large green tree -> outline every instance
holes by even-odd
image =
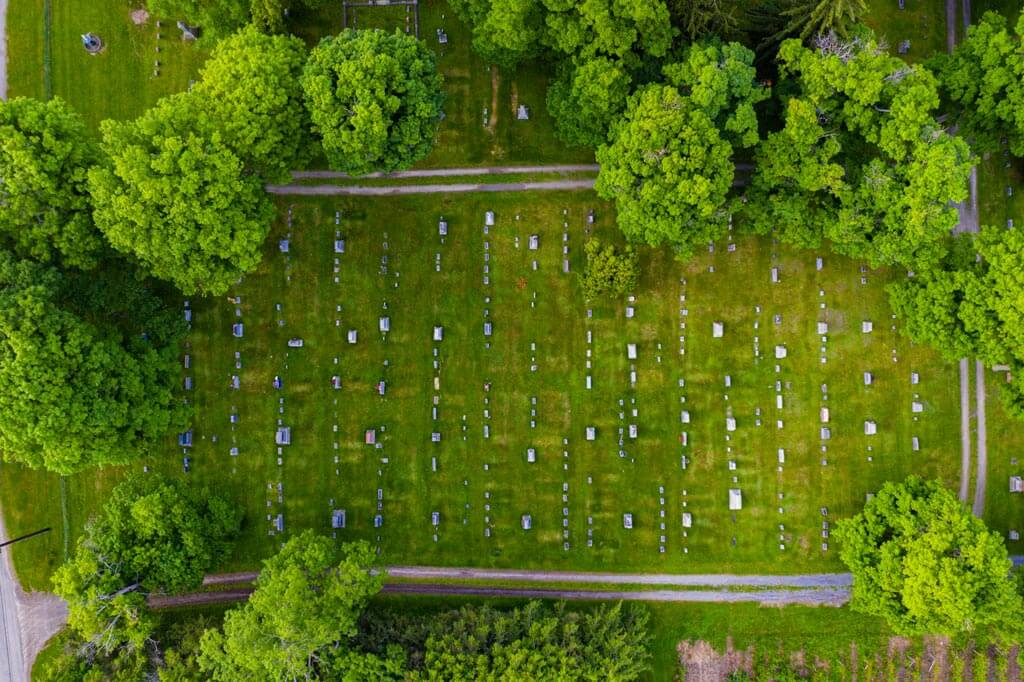
[[[937,481],[926,481],[912,476],[902,483],[886,482],[858,515],[838,522],[835,535],[840,544],[840,555],[853,574],[852,606],[856,610],[883,617],[896,632],[903,635],[940,634],[951,636],[998,636],[1014,642],[1021,633],[1024,620],[1024,604],[1010,575],[1011,563],[1004,543]]]
[[[127,479],[116,487],[105,502],[103,515],[88,522],[72,557],[52,576],[56,593],[68,602],[70,628],[81,645],[80,654],[88,660],[97,657],[108,659],[144,650],[151,645],[155,622],[146,605],[146,595],[153,592],[174,593],[196,588],[201,584],[204,573],[226,558],[231,540],[238,532],[242,515],[237,507],[207,490],[191,486],[179,481],[150,474]]]
[[[622,60],[633,68],[640,67],[644,59],[659,58],[668,54],[677,31],[671,24],[670,14],[664,0],[589,0],[583,3],[572,0],[541,0],[545,10],[545,43],[558,53],[588,59],[603,55]]]
[[[409,167],[432,149],[442,111],[444,97],[434,55],[421,41],[399,31],[388,33],[380,30],[348,31],[326,38],[312,51],[301,80],[314,129],[320,135],[325,153],[332,168],[356,175],[377,171],[387,172]]]
[[[192,91],[192,97],[199,98],[215,123],[222,139],[245,164],[246,168],[256,170],[268,181],[285,182],[290,171],[308,160],[310,123],[304,105],[300,79],[306,58],[305,44],[298,38],[280,35],[266,35],[250,26],[218,43],[202,69],[201,78]]]
[[[169,310],[130,275],[113,274],[65,276],[55,270],[0,252],[0,448],[5,459],[67,475],[89,466],[126,463],[148,452],[159,438],[184,425],[184,408],[173,392],[179,378],[178,347],[185,330],[179,312]]]
[[[469,24],[472,30],[472,45],[474,50],[488,61],[506,69],[512,69],[522,61],[537,56],[541,48],[541,37],[544,32],[544,9],[540,0],[451,0],[451,5],[461,20]]]
[[[953,104],[955,118],[978,149],[990,151],[997,149],[999,138],[1005,137],[1013,154],[1024,157],[1024,50],[1020,37],[1024,31],[1024,16],[1018,21],[1015,34],[1009,31],[1006,18],[994,12],[986,12],[980,21],[969,26],[966,38],[959,43],[951,56],[938,59],[940,79]]]
[[[939,103],[935,79],[928,71],[886,54],[867,31],[850,40],[829,36],[812,49],[795,40],[784,41],[779,53],[781,89],[784,93],[784,128],[768,135],[758,151],[748,207],[754,231],[776,234],[782,240],[802,246],[816,246],[827,237],[837,252],[867,260],[874,266],[899,264],[921,269],[940,260],[945,240],[958,218],[952,203],[966,198],[972,154],[963,139],[946,134],[931,114]]]
[[[598,57],[581,62],[567,61],[562,65],[558,79],[550,84],[547,94],[547,109],[555,121],[557,137],[570,144],[595,148],[606,142],[609,129],[625,108],[630,89],[632,78],[621,62],[605,57]]]
[[[105,121],[102,126],[103,147],[110,161],[89,171],[95,222],[114,248],[134,258],[154,276],[173,282],[184,294],[221,295],[243,274],[253,270],[261,260],[261,248],[275,213],[259,175],[249,170],[220,125],[220,121],[206,110],[201,99],[184,93],[163,99],[133,122]]]
[[[1004,402],[1011,413],[1024,419],[1024,384],[1019,378],[1024,370],[1024,239],[1019,230],[985,227],[975,236],[964,235],[958,238],[954,252],[940,264],[889,286],[889,294],[893,310],[904,320],[903,331],[916,342],[931,345],[951,361],[961,357],[977,357],[988,365],[1004,364],[1011,367],[1012,382],[1003,385]]]
[[[616,200],[619,226],[629,239],[653,245],[670,244],[681,258],[690,257],[696,248],[723,235],[728,223],[727,201],[736,169],[732,156],[735,147],[750,147],[758,138],[754,105],[766,96],[765,90],[756,84],[752,52],[736,44],[702,43],[687,48],[679,62],[664,67],[668,83],[646,85],[630,98],[624,117],[612,127],[609,143],[600,147],[596,155],[601,167],[595,188],[602,197]]]
[[[58,97],[45,102],[24,98],[15,98],[0,104],[0,237],[20,255],[43,262],[55,262],[75,268],[89,269],[95,266],[103,247],[103,239],[93,224],[87,182],[88,168],[98,161],[99,154],[80,116]]]
[[[287,542],[277,555],[265,561],[254,591],[247,603],[226,613],[222,630],[211,630],[204,635],[201,645],[200,665],[211,679],[221,681],[251,680],[318,679],[326,668],[332,669],[341,680],[348,670],[377,669],[382,663],[371,655],[362,656],[347,644],[357,634],[357,620],[370,598],[380,590],[384,576],[370,572],[375,562],[372,551],[367,543],[347,543],[337,552],[333,541],[306,531]]]

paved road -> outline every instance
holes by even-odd
[[[359,179],[377,179],[381,178],[392,179],[436,177],[448,177],[515,174],[570,173],[579,172],[597,172],[600,167],[596,164],[577,164],[575,165],[541,165],[513,166],[418,169],[385,173],[379,172],[358,176]],[[290,174],[296,179],[348,179],[354,177],[342,172],[330,171],[294,171]]]
[[[269,185],[265,188],[269,193],[280,195],[335,196],[348,195],[381,196],[420,194],[437,194],[477,192],[510,192],[549,190],[583,190],[592,189],[595,183],[594,179],[535,181],[528,182],[483,184],[471,183],[437,184],[386,186],[348,186],[326,185],[309,186],[293,185]]]
[[[2,645],[0,645],[0,679],[16,682],[28,681],[29,677],[22,650],[21,632],[18,616],[18,596],[19,586],[13,572],[9,552],[3,552],[0,556],[0,627],[2,627]],[[10,539],[3,527],[2,517],[0,518],[0,539],[5,540]]]
[[[842,588],[848,587],[853,583],[850,573],[835,573],[780,575],[690,574],[656,574],[544,571],[517,569],[487,569],[463,567],[391,566],[385,569],[389,577],[404,579],[437,580],[441,579],[509,581],[559,583],[587,583],[593,585],[621,584],[626,585],[656,585],[682,587],[729,587]],[[203,586],[248,584],[256,580],[258,573],[253,572],[206,575]]]
[[[973,505],[973,512],[977,517],[982,518],[984,511],[987,475],[987,441],[986,408],[985,377],[985,365],[979,360],[975,360],[976,374],[976,411],[977,433],[977,472]]]
[[[961,468],[959,498],[961,502],[967,503],[969,492],[970,464],[971,458],[970,421],[969,378],[969,366],[967,358],[961,358],[959,363],[960,405],[961,457]]]
[[[841,588],[790,590],[740,591],[688,590],[654,590],[632,591],[523,588],[500,588],[428,583],[385,584],[382,590],[384,594],[400,594],[507,598],[575,600],[606,600],[721,603],[751,602],[775,606],[794,604],[825,606],[841,606],[850,600],[849,590]],[[155,609],[232,602],[247,599],[253,590],[247,588],[165,597],[151,597],[148,604]]]

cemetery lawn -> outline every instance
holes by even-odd
[[[826,253],[796,252],[759,238],[737,237],[734,253],[724,241],[683,266],[663,250],[643,250],[644,271],[630,320],[623,301],[597,303],[590,318],[578,284],[587,211],[596,209],[595,233],[618,243],[613,210],[589,191],[389,197],[281,198],[279,219],[259,269],[230,293],[241,297],[239,308],[225,300],[193,300],[193,329],[189,339],[196,414],[189,480],[231,497],[247,511],[244,532],[224,570],[251,569],[304,527],[331,534],[330,511],[345,508],[347,524],[337,540],[365,539],[379,546],[385,563],[639,572],[793,573],[843,570],[834,544],[823,550],[822,524],[859,511],[868,492],[914,472],[957,486],[959,462],[957,371],[927,349],[913,346],[892,328],[883,287],[895,274],[869,271],[862,286],[858,263]],[[29,587],[41,588],[63,557],[59,510],[35,502],[59,499],[57,477],[4,465],[0,482],[12,534],[49,524],[53,533],[15,548],[16,566]],[[70,534],[97,510],[122,471],[111,469],[67,478]],[[182,477],[182,451],[171,436],[149,467]],[[444,326],[436,393],[431,338],[434,325]],[[821,407],[829,407],[831,437],[823,454],[819,435]],[[568,222],[571,274],[562,274],[562,221]],[[280,418],[293,442],[278,455],[273,440]],[[334,229],[347,241],[334,284]],[[277,249],[293,209],[289,261]],[[742,490],[743,510],[728,511],[728,489]],[[495,329],[487,350],[483,330],[485,308]],[[380,450],[363,443],[365,430],[376,428]],[[484,211],[496,211],[496,225],[484,237]],[[450,224],[443,246],[436,227],[441,214]],[[380,315],[391,319],[386,339],[377,331]],[[865,437],[863,423],[875,419],[879,434]],[[828,321],[827,343],[818,336],[816,322]],[[278,513],[284,513],[284,533],[271,532]],[[713,321],[725,323],[724,337],[712,338]],[[243,321],[244,338],[232,338],[232,323]],[[627,360],[626,343],[638,344],[637,360]],[[789,357],[775,361],[775,345],[785,344]],[[437,543],[430,520],[433,511],[440,512]],[[728,409],[738,424],[726,441]],[[526,249],[531,234],[539,234],[540,250]],[[593,390],[585,389],[589,349]],[[358,344],[346,343],[347,330],[358,329]],[[532,530],[520,529],[523,514],[532,515]],[[874,321],[873,333],[861,334],[861,321]],[[682,528],[682,512],[692,513],[692,528]],[[783,409],[777,409],[775,381],[780,381]],[[633,515],[633,530],[622,528],[625,512]],[[290,338],[303,338],[304,348],[287,348]],[[433,395],[439,395],[437,423],[431,413]],[[596,426],[596,440],[585,440],[586,426]],[[864,371],[874,372],[874,385],[863,385]],[[771,267],[779,267],[780,283],[771,284]],[[916,394],[925,412],[910,413]],[[491,284],[483,286],[485,252]],[[536,449],[536,463],[527,463],[526,449]],[[638,438],[628,438],[628,425],[637,424]],[[387,239],[387,275],[380,274]],[[620,457],[619,428],[627,430]],[[763,356],[755,363],[754,337]],[[344,387],[330,388],[336,374]]]
[[[901,43],[905,40],[910,40],[909,50],[900,57],[911,63],[924,61],[934,54],[947,52],[947,42],[946,6],[944,0],[905,0],[905,9],[899,9],[899,0],[868,0],[868,11],[864,18],[864,23],[874,30],[880,38],[884,38],[889,47],[891,54],[897,55]],[[957,31],[961,33],[960,4],[958,0],[957,5]]]
[[[548,65],[538,63],[526,64],[513,73],[498,73],[470,50],[470,30],[457,19],[446,2],[429,2],[420,7],[420,35],[438,56],[438,66],[445,79],[445,114],[433,152],[417,166],[424,167],[541,163],[593,163],[593,153],[586,149],[566,147],[555,138],[553,124],[545,109]],[[121,0],[65,0],[51,3],[50,38],[52,94],[69,101],[95,130],[105,118],[134,119],[163,96],[185,90],[197,74],[208,53],[204,46],[182,42],[174,21],[164,20],[159,42],[154,16],[141,26],[133,23],[130,13],[136,6]],[[46,97],[45,0],[18,0],[9,9],[10,96]],[[325,36],[342,30],[341,3],[326,3],[317,12],[299,12],[293,29],[312,46]],[[394,6],[352,10],[358,17],[357,26],[405,30],[404,11]],[[81,46],[81,33],[96,32],[107,46],[101,54],[90,57]],[[518,121],[515,115],[519,103],[529,107],[530,121]],[[444,26],[450,43],[440,46],[435,31]],[[154,59],[161,61],[159,76],[153,77]],[[485,107],[490,111],[486,126],[482,118]],[[327,167],[322,159],[312,167]]]

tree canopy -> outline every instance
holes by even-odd
[[[998,364],[1009,365],[1015,378],[1024,367],[1024,239],[1017,230],[985,227],[975,236],[963,235],[958,239],[953,253],[938,266],[889,286],[890,301],[894,311],[904,322],[904,332],[916,342],[930,345],[950,361],[969,356],[977,357],[990,366]],[[1009,412],[1024,419],[1024,389],[1019,379],[1003,385],[1003,397]]]
[[[198,99],[183,93],[163,99],[133,122],[105,121],[102,126],[103,148],[110,160],[89,172],[95,222],[114,248],[134,258],[154,276],[173,282],[184,294],[222,294],[243,274],[254,269],[261,260],[261,247],[275,212],[258,175],[248,172],[242,158]]]
[[[826,237],[841,254],[866,259],[874,266],[899,264],[922,268],[941,259],[945,248],[943,243],[958,218],[952,203],[967,198],[971,153],[964,140],[948,135],[936,122],[931,112],[940,104],[935,79],[924,67],[909,65],[883,51],[868,32],[846,41],[833,34],[819,38],[812,49],[795,40],[784,41],[779,53],[785,120],[783,130],[769,134],[758,150],[748,208],[754,230],[766,234],[773,231],[782,240],[803,246],[816,246]]]
[[[578,58],[582,63],[601,56],[623,62],[631,69],[640,68],[646,60],[667,56],[678,31],[672,26],[669,10],[664,0],[591,0],[584,2],[569,0],[453,0],[452,5],[459,17],[471,26],[473,34],[473,47],[481,56],[503,68],[511,69],[524,60],[538,56],[546,49],[564,57]]]
[[[536,601],[509,612],[503,612],[488,606],[466,607],[441,618],[426,642],[423,671],[412,679],[479,680],[580,680],[597,679],[619,682],[636,679],[647,669],[650,656],[646,646],[648,638],[646,613],[618,605],[600,607],[588,612],[569,610],[562,603],[551,609]]]
[[[200,666],[213,680],[230,681],[249,679],[277,680],[316,677],[325,665],[337,670],[380,665],[374,656],[360,656],[346,644],[357,632],[357,621],[369,598],[380,590],[384,577],[370,572],[374,564],[372,551],[367,543],[345,543],[337,553],[330,539],[306,531],[287,542],[275,556],[265,561],[254,592],[245,604],[225,614],[223,629],[207,631],[201,642]]]
[[[20,255],[46,263],[58,263],[73,268],[90,269],[96,265],[104,245],[102,237],[93,224],[87,182],[88,168],[98,161],[99,154],[80,116],[58,97],[44,102],[23,97],[0,102],[0,176],[3,180],[0,192],[0,237]]]
[[[580,62],[567,61],[562,64],[558,78],[549,85],[546,101],[548,110],[555,122],[557,136],[568,144],[595,148],[606,142],[609,129],[625,108],[630,89],[632,78],[621,62],[604,57],[598,57]]]
[[[139,652],[149,645],[155,622],[145,603],[145,595],[151,592],[180,592],[198,587],[207,571],[227,557],[231,540],[238,533],[241,515],[237,507],[207,490],[193,487],[179,481],[150,474],[127,479],[114,488],[104,506],[104,514],[88,522],[71,559],[56,571],[53,577],[54,590],[69,603],[69,627],[82,643],[83,657],[114,657],[123,652]]]
[[[940,79],[953,104],[956,119],[977,149],[991,151],[997,148],[999,139],[1005,136],[1011,151],[1017,156],[1024,156],[1024,51],[1020,37],[1024,31],[1024,17],[1018,20],[1015,36],[1009,31],[1006,18],[996,12],[986,12],[981,20],[968,28],[966,38],[959,43],[951,56],[938,59]]]
[[[840,556],[853,573],[852,605],[855,610],[883,617],[898,634],[993,635],[1012,638],[1020,635],[1024,606],[1010,575],[1011,566],[1005,544],[938,482],[911,477],[902,483],[887,482],[866,505],[860,514],[838,522],[835,534],[841,545]]]
[[[399,31],[389,33],[379,30],[348,30],[338,35],[326,38],[312,51],[301,80],[314,129],[321,138],[324,151],[332,168],[355,175],[377,171],[388,172],[409,167],[432,149],[442,111],[444,97],[434,55],[421,41]]]
[[[596,156],[601,167],[595,187],[600,196],[616,200],[619,226],[629,239],[653,245],[670,244],[681,258],[690,257],[696,248],[723,235],[728,223],[727,198],[732,186],[735,168],[732,158],[734,146],[749,147],[759,139],[753,106],[767,95],[761,87],[754,84],[753,53],[737,44],[699,43],[684,52],[680,61],[664,67],[668,83],[646,85],[630,97],[625,114],[612,128],[608,143],[599,148]]]
[[[184,424],[184,409],[173,393],[179,377],[177,349],[185,330],[179,314],[169,310],[144,287],[130,278],[118,283],[115,275],[67,277],[55,270],[0,252],[0,445],[5,459],[67,475],[89,466],[126,463],[149,451],[156,440]],[[109,307],[98,309],[97,301]]]
[[[866,0],[797,0],[793,5],[781,12],[789,21],[781,34],[786,35],[795,35],[802,40],[832,32],[843,38],[847,38],[860,19],[868,10]]]
[[[255,170],[269,181],[284,182],[289,178],[289,171],[308,161],[310,137],[308,132],[310,125],[303,103],[303,95],[300,79],[306,58],[305,46],[301,39],[289,36],[263,34],[250,26],[217,43],[202,70],[200,79],[192,91],[192,96],[199,99],[214,121],[225,144],[235,152],[248,169]]]
[[[596,299],[605,296],[619,296],[627,294],[635,290],[639,283],[640,268],[638,255],[631,245],[619,252],[611,245],[606,245],[593,236],[585,244],[586,267],[581,279],[585,298]]]

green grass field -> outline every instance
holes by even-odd
[[[499,73],[470,51],[470,33],[444,2],[425,2],[420,9],[420,33],[427,45],[437,53],[439,67],[445,79],[445,115],[434,151],[418,165],[424,167],[593,161],[593,154],[589,150],[568,148],[556,140],[545,106],[548,64],[526,64],[515,73]],[[165,20],[158,30],[155,17],[137,26],[130,16],[136,5],[120,0],[71,0],[52,3],[50,28],[52,94],[68,100],[95,129],[105,118],[135,118],[162,96],[185,89],[196,76],[208,53],[205,48],[182,42],[173,21]],[[10,95],[45,97],[45,0],[26,0],[13,3],[10,12]],[[297,15],[295,29],[312,47],[321,37],[340,31],[343,25],[341,3],[328,3],[314,13]],[[349,10],[357,18],[356,27],[405,30],[405,11],[392,6]],[[100,55],[89,56],[81,46],[81,33],[96,32],[108,46]],[[530,121],[516,121],[515,113],[519,103],[529,106]],[[438,44],[436,29],[443,28],[450,38],[447,45]],[[159,75],[154,77],[154,61],[160,62]]]
[[[834,546],[823,552],[822,523],[853,513],[882,482],[921,472],[955,485],[958,475],[957,373],[926,349],[913,347],[890,327],[883,288],[892,275],[883,271],[861,274],[855,262],[824,254],[820,273],[813,253],[773,247],[768,239],[738,238],[681,266],[662,251],[643,251],[644,276],[629,320],[623,302],[594,304],[590,315],[575,275],[561,272],[565,244],[573,273],[579,272],[586,230],[614,238],[613,211],[589,192],[322,199],[281,203],[281,214],[294,210],[288,259],[277,248],[288,231],[285,218],[276,227],[260,269],[230,293],[242,302],[197,301],[189,351],[196,416],[190,480],[210,485],[245,506],[248,522],[229,568],[252,568],[293,532],[309,527],[330,533],[330,510],[345,508],[348,523],[337,539],[369,539],[387,562],[640,571],[796,572],[840,569]],[[12,514],[12,532],[46,523],[55,533],[15,553],[19,568],[31,585],[45,586],[45,575],[62,560],[58,510],[50,506]],[[68,478],[71,533],[96,509],[117,471]],[[54,478],[6,466],[4,497],[25,491],[53,501]],[[181,451],[170,438],[165,452],[150,467],[182,476]],[[292,444],[277,452],[273,441],[279,419],[292,429]],[[743,510],[728,511],[728,489],[742,489]],[[829,408],[830,441],[820,441],[822,407]],[[449,221],[449,237],[442,245],[436,226],[441,214]],[[363,444],[364,430],[376,427],[380,449]],[[346,254],[333,253],[335,228],[346,239]],[[482,231],[486,209],[498,216],[489,235]],[[392,321],[386,338],[376,331],[382,314]],[[433,325],[444,325],[444,341],[431,342]],[[865,420],[877,421],[878,435],[864,436]],[[242,340],[230,335],[235,321],[246,324]],[[484,319],[493,322],[494,334],[485,348]],[[723,339],[711,338],[715,320],[725,324]],[[786,345],[788,358],[774,360],[775,345]],[[379,490],[383,528],[374,529]],[[626,343],[637,343],[637,360],[628,360]],[[283,538],[270,523],[284,513]],[[816,331],[819,320],[830,325],[824,342]],[[521,515],[531,514],[533,529],[520,529]],[[287,339],[302,337],[304,348],[288,349]],[[541,239],[537,252],[526,247],[532,233]],[[347,330],[358,329],[359,343],[346,343]],[[692,513],[692,528],[682,528],[682,512]],[[435,543],[431,512],[441,513]],[[633,514],[634,529],[622,528],[625,513]],[[596,426],[596,440],[585,440],[586,426]],[[735,432],[725,430],[728,414],[737,419]],[[861,333],[863,320],[874,322],[873,333]],[[862,383],[865,370],[875,374],[871,387]],[[527,463],[527,448],[536,449],[536,463]]]

